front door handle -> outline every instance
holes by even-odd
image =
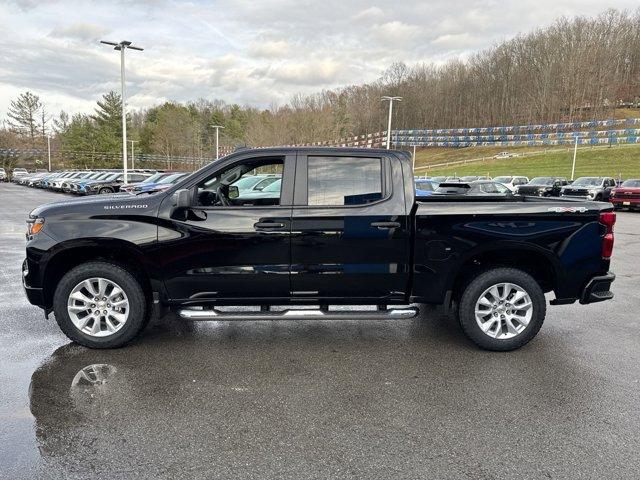
[[[284,228],[285,224],[284,223],[276,222],[258,222],[254,224],[254,228],[257,229],[277,229]]]
[[[391,221],[387,222],[372,222],[370,225],[379,229],[389,229],[398,228],[402,225],[398,222],[394,222]]]

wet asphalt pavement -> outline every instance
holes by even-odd
[[[640,465],[640,214],[619,213],[613,265],[615,300],[598,304],[550,307],[545,325],[536,339],[518,352],[485,353],[466,341],[455,322],[429,309],[417,320],[361,322],[219,322],[192,324],[169,316],[151,326],[134,345],[118,350],[94,351],[69,343],[52,320],[45,320],[41,311],[27,303],[20,284],[26,214],[38,204],[59,199],[61,195],[0,183],[0,467],[0,478],[90,478],[319,478],[639,478]]]

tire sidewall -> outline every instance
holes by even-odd
[[[109,194],[114,193],[112,189],[107,187],[103,187],[105,188],[101,188],[98,192],[98,194]]]
[[[536,280],[524,271],[511,268],[495,268],[480,274],[468,284],[463,293],[460,301],[458,314],[461,326],[466,335],[479,346],[485,349],[497,351],[507,351],[519,348],[526,344],[535,337],[543,324],[546,313],[546,300],[543,292]],[[485,334],[480,328],[475,318],[475,306],[482,293],[491,286],[503,282],[512,283],[524,289],[532,300],[533,307],[532,318],[523,332],[510,339],[495,339]]]
[[[146,299],[143,291],[139,283],[133,275],[123,268],[114,264],[103,262],[91,262],[76,267],[63,276],[55,290],[53,305],[56,320],[63,332],[72,340],[82,345],[92,348],[112,348],[121,346],[132,340],[145,325],[146,313]],[[67,304],[69,295],[75,286],[84,280],[93,277],[101,277],[114,282],[120,286],[126,294],[129,302],[129,315],[124,326],[114,334],[104,337],[94,337],[81,332],[73,323],[67,311]]]

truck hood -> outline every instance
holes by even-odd
[[[53,215],[69,215],[80,214],[84,216],[107,215],[120,215],[128,213],[135,213],[157,207],[161,200],[157,195],[147,195],[114,194],[112,195],[102,195],[94,197],[75,198],[63,201],[55,202],[41,205],[32,210],[29,215],[31,218],[42,217],[46,218]]]

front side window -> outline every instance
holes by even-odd
[[[284,163],[282,159],[270,159],[248,160],[244,162],[234,164],[223,170],[216,173],[197,184],[196,199],[196,205],[211,207],[216,206],[271,206],[280,205],[281,188],[281,181]],[[269,177],[269,183],[265,182],[264,188],[257,189],[253,188],[264,180]]]
[[[308,156],[308,205],[317,206],[334,206],[363,205],[383,199],[382,182],[382,162],[380,158]]]

